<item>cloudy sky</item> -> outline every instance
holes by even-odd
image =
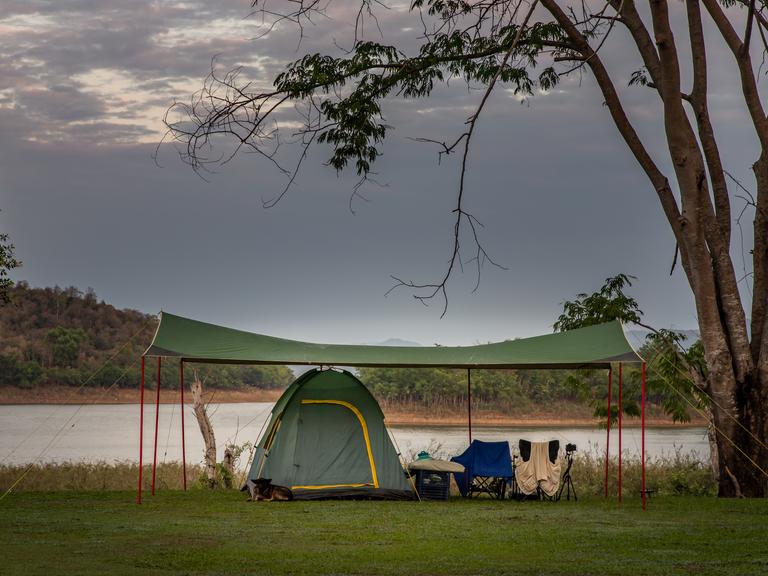
[[[508,90],[497,90],[478,126],[471,157],[466,206],[485,225],[481,232],[484,247],[506,270],[485,266],[477,292],[472,265],[450,281],[448,314],[440,320],[441,302],[422,307],[405,288],[386,295],[393,275],[420,283],[440,279],[450,253],[458,167],[453,159],[438,164],[436,150],[412,138],[446,139],[457,135],[481,94],[456,81],[424,101],[394,100],[385,104],[386,121],[394,127],[375,172],[382,186],[369,186],[349,210],[354,174],[338,174],[323,165],[329,150],[313,150],[294,188],[271,210],[261,204],[281,190],[285,180],[272,166],[251,155],[240,157],[203,180],[181,162],[171,144],[161,145],[156,163],[152,155],[164,133],[163,114],[175,100],[187,100],[201,85],[214,60],[220,71],[240,64],[253,83],[267,85],[285,62],[309,53],[349,47],[355,12],[341,1],[297,42],[296,31],[285,26],[261,38],[260,19],[249,16],[249,1],[4,0],[0,28],[0,229],[9,233],[25,266],[14,276],[36,286],[90,286],[107,302],[148,312],[164,310],[208,321],[289,338],[334,342],[370,342],[396,337],[424,343],[467,344],[549,332],[564,300],[599,287],[605,277],[621,272],[639,277],[632,291],[652,325],[695,328],[695,313],[686,281],[679,270],[668,276],[675,245],[653,191],[620,140],[589,76],[568,78],[558,89],[522,102]],[[728,170],[748,182],[756,153],[727,53],[715,42],[710,54],[713,116]],[[658,103],[647,89],[625,87],[638,62],[619,30],[605,51],[633,119],[658,161],[666,167]],[[386,40],[408,50],[415,46],[419,22],[395,3],[378,15]],[[734,236],[735,265],[742,266],[739,235]],[[677,18],[684,7],[672,3]],[[366,32],[379,39],[370,22]]]

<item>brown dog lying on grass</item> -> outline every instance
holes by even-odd
[[[293,500],[293,496],[292,492],[289,488],[281,486],[273,485],[271,479],[260,478],[255,480],[248,480],[246,486],[250,494],[250,501],[257,501],[262,500],[269,501],[288,501]]]

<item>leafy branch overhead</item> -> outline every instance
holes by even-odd
[[[619,274],[614,277],[607,278],[599,291],[591,294],[582,293],[573,301],[567,301],[563,304],[564,312],[554,324],[554,330],[560,332],[590,326],[614,320],[620,320],[624,323],[640,324],[642,313],[635,299],[624,293],[625,288],[630,287],[635,277],[624,274]]]
[[[17,260],[14,253],[15,245],[8,243],[8,234],[0,234],[0,305],[7,304],[11,301],[10,293],[15,283],[9,277],[10,271],[21,266],[21,261]]]
[[[330,143],[334,149],[328,163],[339,171],[352,161],[358,174],[366,175],[380,152],[378,147],[386,135],[388,127],[383,118],[381,102],[388,97],[421,98],[429,96],[436,84],[460,77],[468,83],[486,84],[498,75],[499,82],[513,84],[515,94],[532,95],[535,88],[551,89],[559,78],[551,67],[542,71],[536,79],[531,78],[531,71],[544,47],[552,47],[561,52],[568,49],[562,32],[556,24],[537,23],[523,30],[513,55],[519,62],[502,64],[499,58],[507,52],[519,30],[516,24],[510,22],[494,29],[489,36],[479,36],[466,30],[452,30],[435,34],[421,48],[418,55],[408,56],[395,47],[369,41],[359,41],[350,56],[336,57],[317,53],[307,55],[292,63],[275,79],[272,90],[254,93],[247,91],[249,83],[240,79],[240,69],[219,79],[213,71],[202,91],[195,95],[189,104],[177,103],[169,112],[179,112],[183,121],[167,123],[173,137],[186,144],[183,157],[198,169],[213,161],[206,155],[211,135],[228,135],[240,140],[240,145],[256,148],[277,137],[267,126],[270,121],[278,119],[282,104],[293,101],[309,104],[313,113],[304,117],[303,134],[316,134],[317,141]]]

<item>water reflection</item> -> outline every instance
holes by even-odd
[[[0,406],[0,463],[19,464],[31,462],[100,461],[112,462],[138,459],[139,410],[137,405],[20,405],[16,406]],[[209,409],[220,453],[228,442],[240,443],[256,440],[270,413],[273,403],[240,403],[236,404],[211,404]],[[560,428],[495,427],[473,429],[473,438],[484,440],[507,440],[514,446],[520,438],[536,441],[559,439],[563,445],[567,442],[575,443],[580,451],[605,451],[605,431],[591,428]],[[463,452],[468,443],[467,429],[462,427],[443,427],[409,426],[392,428],[392,435],[405,457],[428,449],[444,457]],[[677,449],[687,453],[694,452],[703,462],[709,459],[709,449],[704,428],[649,428],[646,437],[646,448],[650,457],[673,454]],[[180,407],[172,405],[161,405],[158,432],[158,462],[181,460]],[[185,429],[188,462],[202,461],[203,442],[190,406],[185,411]],[[151,457],[155,420],[155,405],[146,405],[144,427],[145,462]],[[627,427],[623,434],[623,452],[629,456],[640,454],[640,429]],[[612,431],[610,442],[612,454],[617,450],[618,438],[616,431]]]

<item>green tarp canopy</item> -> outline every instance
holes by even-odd
[[[177,357],[187,362],[249,364],[270,364],[375,367],[399,367],[500,368],[532,369],[541,368],[608,368],[611,362],[639,363],[643,361],[626,339],[621,323],[616,321],[565,332],[488,344],[456,347],[441,346],[429,347],[414,347],[318,344],[284,339],[232,329],[161,312],[161,319],[153,340],[143,356],[160,357]]]

